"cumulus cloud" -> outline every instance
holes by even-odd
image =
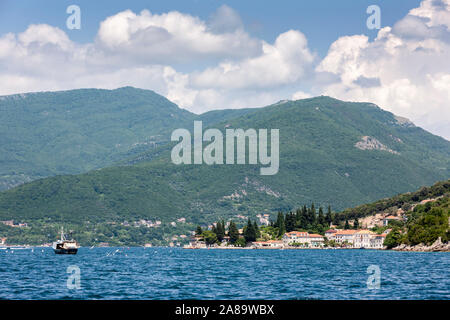
[[[98,33],[97,44],[101,46],[111,55],[124,55],[128,58],[132,57],[146,63],[166,63],[198,61],[207,58],[241,58],[258,54],[261,50],[261,41],[252,38],[241,28],[236,27],[239,23],[239,15],[229,7],[221,7],[211,21],[209,26],[203,21],[196,17],[175,11],[162,14],[153,14],[147,10],[143,10],[140,14],[136,14],[130,10],[126,10],[108,18],[101,23]]]
[[[341,99],[356,101],[370,101],[394,113],[409,117],[413,122],[445,137],[450,138],[450,113],[448,88],[450,88],[450,44],[450,0],[426,0],[421,3],[420,7],[412,10],[392,27],[386,27],[380,30],[376,39],[370,41],[366,36],[360,35],[341,37],[332,44],[327,55],[316,68],[317,72],[331,73],[339,77],[339,80],[322,88],[322,93]]]
[[[259,56],[243,60],[236,63],[230,62],[223,62],[217,67],[207,69],[200,73],[193,74],[192,79],[193,86],[204,88],[208,87],[229,88],[252,88],[257,87],[261,88],[272,87],[285,84],[292,83],[303,77],[315,58],[308,48],[306,37],[300,31],[290,30],[290,31],[280,34],[273,45],[264,42],[263,47],[263,53]]]
[[[208,25],[211,30],[216,33],[233,32],[240,29],[243,30],[244,26],[240,16],[235,10],[226,5],[222,5],[222,6],[218,8],[216,12],[210,17]]]

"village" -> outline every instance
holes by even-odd
[[[342,248],[367,249],[384,249],[384,240],[391,229],[386,229],[381,235],[367,229],[352,230],[330,229],[325,232],[325,236],[308,232],[294,231],[288,232],[283,235],[281,240],[277,240],[255,241],[247,244],[244,248],[249,249],[323,249],[327,248],[332,249]],[[201,236],[193,236],[189,244],[184,246],[185,249],[204,249],[208,248],[227,249],[235,249],[243,247],[234,246],[229,244],[229,237],[225,236],[223,240],[220,244],[207,245]]]

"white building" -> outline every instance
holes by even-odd
[[[371,240],[375,234],[372,232],[368,230],[359,230],[354,234],[353,247],[356,248],[370,248],[371,246]]]
[[[384,246],[384,241],[386,237],[386,234],[381,234],[379,235],[373,235],[371,239],[370,240],[370,248],[377,249],[382,249]]]
[[[325,232],[325,238],[326,236],[328,240],[335,240],[335,235],[337,232],[338,231],[334,229],[330,229]]]
[[[255,248],[282,248],[284,245],[283,241],[273,240],[270,240],[266,241],[256,241],[252,243]]]
[[[354,234],[358,231],[356,230],[339,230],[339,231],[335,233],[335,241],[338,243],[348,243],[348,245],[353,246],[354,240]]]
[[[292,243],[301,244],[311,247],[319,247],[323,246],[324,242],[324,237],[318,234],[309,234],[308,232],[292,231],[291,232],[285,233],[283,236],[283,242],[285,246],[288,246],[294,244]]]

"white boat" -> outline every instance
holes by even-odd
[[[55,253],[58,254],[76,254],[78,250],[79,246],[77,242],[75,240],[71,239],[70,240],[66,239],[64,233],[63,228],[61,228],[61,237],[59,241],[53,242],[52,248],[53,248]]]

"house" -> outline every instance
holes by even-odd
[[[334,237],[335,239],[335,235],[337,232],[338,231],[334,229],[330,229],[326,231],[325,232],[325,238],[326,236],[328,240],[335,240]]]
[[[315,247],[319,247],[323,246],[324,241],[324,237],[318,234],[309,234],[308,232],[292,231],[291,232],[285,233],[283,236],[282,240],[285,246],[288,246],[294,244],[294,243],[299,244],[303,244],[307,246]]]
[[[322,235],[316,234],[308,234],[308,243],[309,243],[311,247],[322,247],[324,243],[324,238]]]
[[[282,238],[283,243],[287,246],[293,243],[307,243],[308,241],[308,234],[307,232],[291,231],[292,232],[285,233]]]
[[[385,217],[383,220],[383,226],[388,226],[389,222],[391,221],[400,220],[401,218],[397,216],[390,215],[390,216]]]
[[[354,234],[358,231],[356,230],[341,230],[335,233],[335,238],[334,240],[339,243],[343,243],[347,242],[349,245],[353,246],[354,238]]]
[[[354,235],[353,243],[353,247],[358,248],[370,248],[371,246],[371,242],[372,236],[375,234],[371,231],[367,230],[358,230]]]
[[[0,244],[3,245],[6,243],[7,238],[6,237],[2,237],[1,239],[0,237]]]
[[[4,220],[6,221],[1,221],[1,223],[3,223],[5,225],[10,226],[14,226],[14,220]]]
[[[375,249],[382,249],[384,246],[384,241],[386,237],[386,234],[375,234],[377,235],[373,235],[370,240],[370,248]]]
[[[188,245],[185,245],[184,248],[192,249],[201,248],[206,248],[206,244],[201,236],[197,235],[196,236],[192,236]]]
[[[283,241],[275,240],[270,240],[266,241],[256,241],[252,243],[255,248],[282,248],[284,245]]]

